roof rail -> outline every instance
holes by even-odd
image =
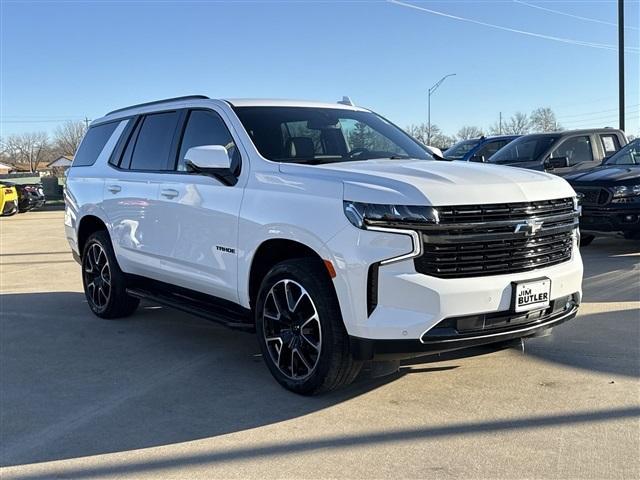
[[[108,112],[105,116],[107,116],[119,112],[131,109],[136,108],[170,102],[181,100],[209,99],[209,97],[204,95],[189,95],[187,96],[183,96],[165,99],[159,100],[143,103],[133,105]]]

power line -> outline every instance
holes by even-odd
[[[66,121],[78,121],[78,118],[71,119],[70,117],[66,119],[57,119],[35,120],[8,120],[0,119],[0,123],[22,124],[41,123],[60,123]]]
[[[513,2],[524,6],[559,15],[566,16],[572,18],[606,25],[615,27],[619,26],[614,22],[610,22],[602,20],[573,14],[566,12],[564,12],[534,4],[519,0],[513,0]],[[638,28],[633,26],[625,25],[625,29],[639,30]]]
[[[596,115],[603,113],[614,112],[618,112],[619,108],[613,108],[609,109],[597,111],[587,112],[576,114],[558,116],[559,120],[570,118],[589,116]],[[631,105],[627,106],[625,110],[633,109],[640,106],[640,104]]]
[[[458,16],[396,0],[386,0],[390,3],[447,18],[464,22],[471,23],[500,30],[532,37],[568,44],[608,50],[617,51],[617,46],[612,44],[604,44],[548,35],[535,32],[527,31],[481,21],[465,17]],[[629,47],[624,50],[628,53],[635,53],[640,52],[640,48],[634,47]]]

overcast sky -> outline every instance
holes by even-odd
[[[564,128],[617,126],[617,1],[470,1],[321,1],[13,1],[1,0],[1,135],[32,130],[52,131],[58,123],[67,119],[99,118],[108,110],[139,102],[187,94],[204,94],[214,97],[257,97],[306,99],[334,101],[347,94],[358,104],[375,110],[399,125],[426,122],[427,89],[445,74],[454,73],[432,97],[432,121],[451,134],[463,125],[487,126],[497,121],[500,110],[506,118],[516,111],[529,112],[540,105],[554,108]],[[640,134],[640,29],[640,2],[627,0],[627,133]]]

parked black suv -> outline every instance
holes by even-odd
[[[592,241],[594,237],[593,232],[622,232],[626,238],[640,238],[640,139],[636,139],[614,155],[606,159],[601,166],[590,170],[572,174],[564,177],[581,196],[582,214],[580,226],[583,231],[581,244],[586,245]]]
[[[607,128],[603,129],[576,130],[559,132],[525,135],[513,141],[500,150],[487,161],[491,163],[514,166],[531,169],[546,171],[562,176],[580,170],[591,169],[600,165],[604,159],[616,153],[628,143],[626,136],[621,130]]]

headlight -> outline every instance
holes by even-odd
[[[579,192],[576,192],[576,197],[573,197],[573,202],[574,210],[577,210],[578,208],[581,204],[584,198],[584,194]]]
[[[639,185],[621,186],[617,186],[613,188],[613,198],[625,197],[636,196],[640,196],[640,183]]]
[[[386,226],[409,227],[421,224],[434,224],[438,222],[438,213],[433,207],[423,206],[390,205],[365,203],[348,201],[344,201],[343,204],[346,217],[354,226],[364,229],[368,226]]]

